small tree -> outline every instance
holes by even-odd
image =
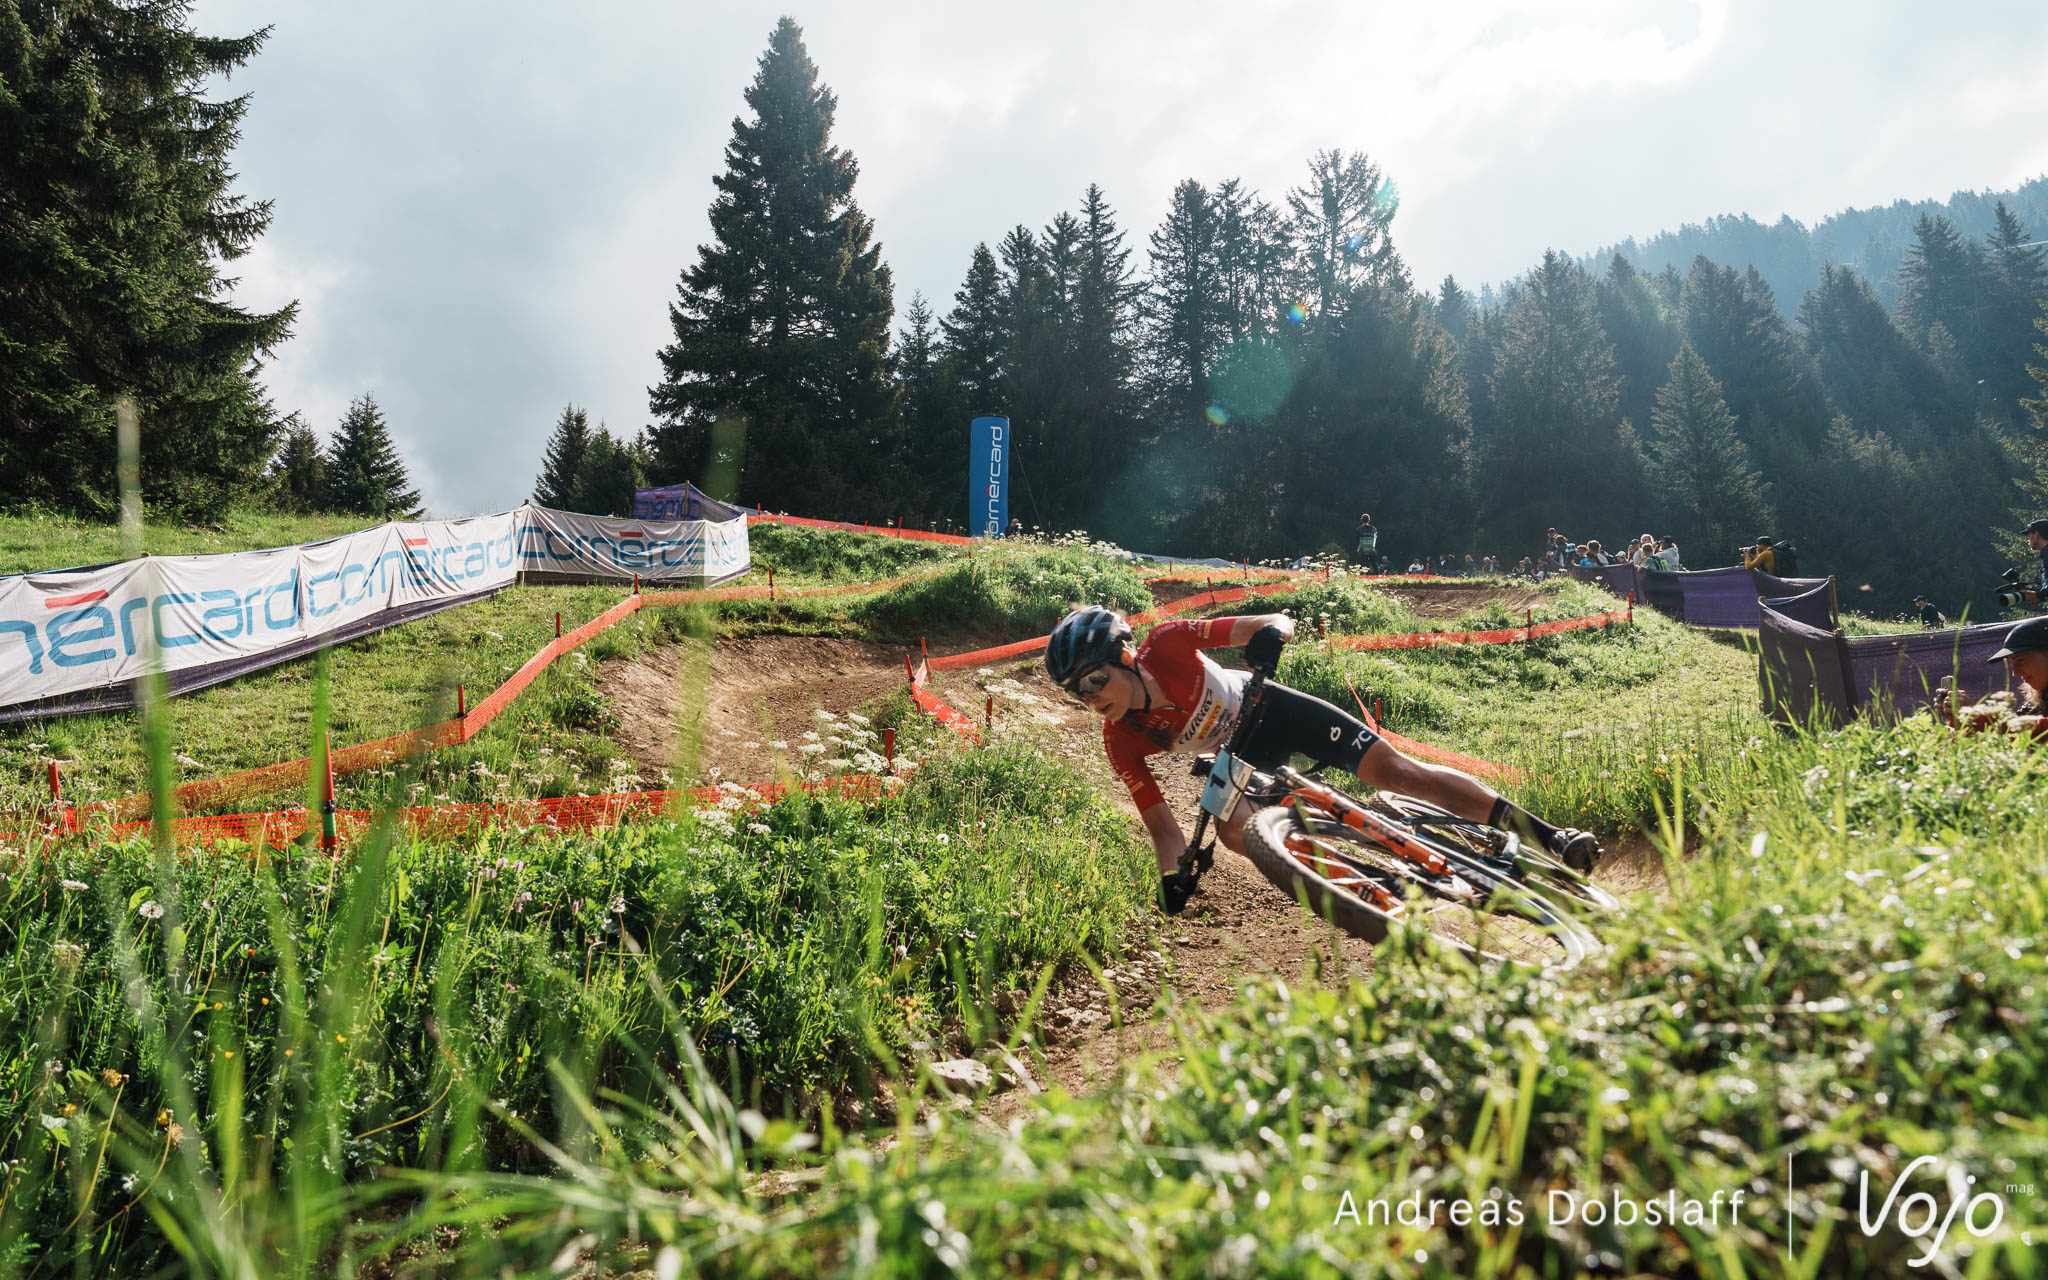
[[[634,492],[641,480],[641,469],[633,447],[615,438],[602,426],[589,438],[583,451],[569,498],[568,509],[592,515],[627,516],[631,514]]]
[[[570,403],[562,412],[546,447],[542,470],[537,479],[532,501],[539,506],[556,509],[571,509],[578,475],[591,438],[585,411]]]
[[[1669,380],[1658,394],[1652,421],[1655,431],[1648,473],[1688,529],[1693,544],[1718,552],[1771,519],[1766,487],[1753,467],[1720,391],[1701,357],[1686,342],[1671,363]]]
[[[276,504],[285,511],[304,514],[320,511],[325,495],[327,463],[316,434],[312,428],[294,415],[291,419],[283,441],[269,468],[268,476]]]
[[[331,447],[326,468],[326,505],[333,511],[368,515],[383,519],[415,519],[420,513],[418,493],[411,489],[405,466],[399,457],[384,418],[372,396],[366,394],[353,402],[340,424]]]

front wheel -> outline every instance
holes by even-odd
[[[1272,883],[1342,929],[1369,942],[1383,941],[1393,920],[1406,920],[1470,958],[1507,959],[1561,970],[1575,966],[1598,944],[1535,890],[1494,875],[1470,860],[1449,858],[1450,873],[1437,874],[1377,843],[1364,833],[1317,813],[1302,818],[1291,806],[1273,806],[1256,812],[1244,826],[1246,853]]]

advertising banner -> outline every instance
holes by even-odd
[[[1003,417],[976,417],[970,423],[969,504],[969,531],[976,536],[999,537],[1006,531],[1009,521],[1007,489],[1009,474],[1010,423]]]
[[[750,561],[745,519],[652,521],[589,516],[529,506],[518,510],[517,566],[531,582],[641,579],[643,583],[711,585],[746,572]]]
[[[520,579],[707,583],[737,575],[749,565],[745,521],[654,522],[608,519],[523,506],[511,512],[451,521],[395,522],[318,543],[241,553],[153,557],[77,569],[0,578],[0,722],[133,705],[132,683],[155,657],[173,694],[199,688],[500,591]]]

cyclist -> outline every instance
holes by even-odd
[[[1087,605],[1063,617],[1049,638],[1044,665],[1052,680],[1104,718],[1103,742],[1117,776],[1129,789],[1154,848],[1161,875],[1160,904],[1169,915],[1180,912],[1191,891],[1178,866],[1187,846],[1184,834],[1146,760],[1159,752],[1202,754],[1229,739],[1250,673],[1223,669],[1201,650],[1243,646],[1250,666],[1270,673],[1295,626],[1283,613],[1160,623],[1139,646],[1126,619],[1109,609]],[[1591,867],[1601,850],[1592,834],[1546,823],[1464,774],[1411,759],[1383,741],[1367,725],[1330,703],[1268,680],[1259,724],[1241,753],[1254,768],[1273,769],[1299,754],[1353,772],[1362,783],[1424,800],[1465,818],[1515,832],[1577,867]],[[1217,831],[1226,847],[1243,854],[1242,828],[1249,810],[1242,808]]]

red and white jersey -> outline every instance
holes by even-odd
[[[1222,669],[1200,650],[1228,646],[1236,616],[1204,620],[1163,622],[1154,628],[1135,654],[1137,664],[1150,673],[1170,704],[1104,722],[1104,744],[1115,772],[1130,791],[1140,812],[1165,800],[1146,758],[1160,752],[1200,754],[1220,746],[1228,737],[1236,721],[1249,672]]]

